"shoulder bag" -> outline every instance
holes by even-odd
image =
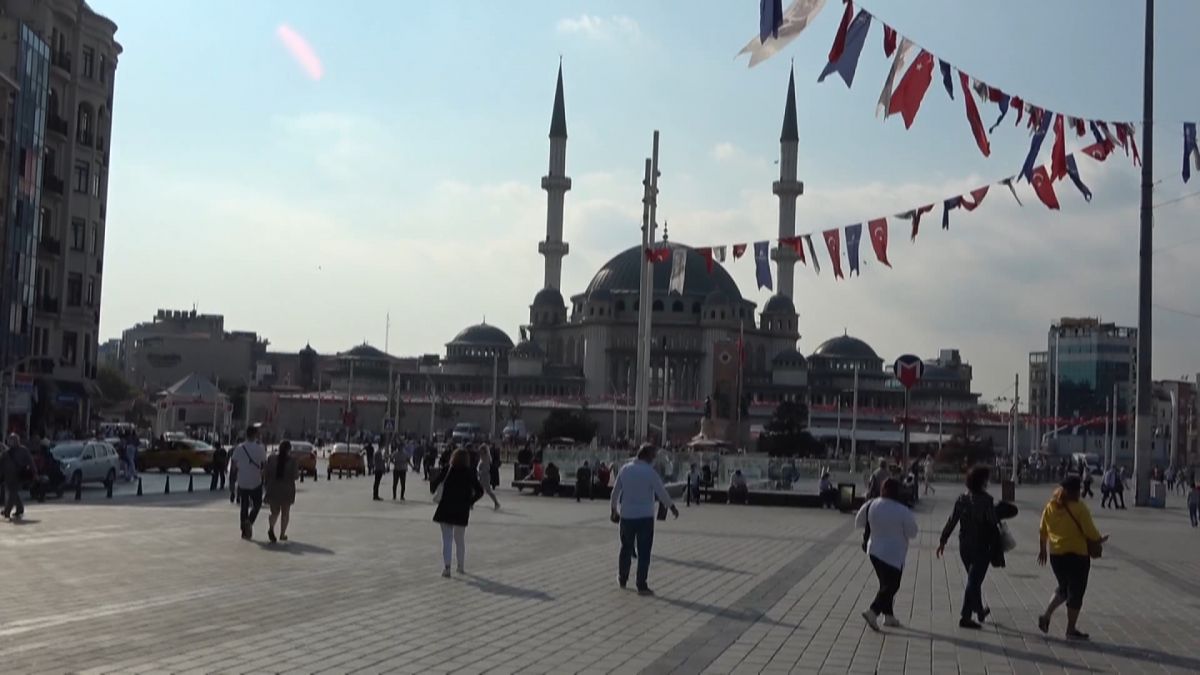
[[[1093,540],[1088,537],[1082,528],[1079,522],[1071,511],[1068,505],[1064,504],[1063,507],[1086,541],[1088,556],[1093,559],[1097,559],[1102,557],[1103,547],[1102,542],[1098,540]]]
[[[867,510],[865,518],[865,524],[861,547],[863,552],[866,553],[868,549],[868,545],[871,534],[871,529],[869,517],[871,506],[868,504],[866,508]]]

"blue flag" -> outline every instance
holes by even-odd
[[[850,274],[860,274],[859,267],[859,247],[862,229],[862,223],[850,225],[845,227],[845,235]]]
[[[1050,111],[1046,110],[1042,112],[1042,117],[1039,125],[1033,136],[1029,151],[1020,174],[1031,184],[1033,183],[1033,171],[1036,160],[1055,114]]]
[[[1000,115],[996,122],[989,129],[989,134],[993,132],[1004,119],[1010,107],[1011,97],[1007,94],[1002,94],[998,103],[1000,110]]]
[[[1085,201],[1090,202],[1092,198],[1092,193],[1082,181],[1079,173],[1075,159],[1073,154],[1066,156],[1066,162],[1067,174],[1075,185],[1083,195]]]
[[[962,200],[961,196],[957,196],[944,200],[943,205],[944,209],[943,212],[942,227],[945,231],[949,229],[949,211],[962,207]]]
[[[939,60],[939,66],[941,73],[944,87],[952,101],[954,98],[954,89],[952,79],[952,70],[950,64],[940,59]]]
[[[1191,172],[1190,160],[1194,154],[1200,159],[1200,151],[1197,144],[1197,125],[1193,122],[1184,123],[1184,146],[1182,176],[1185,183],[1190,180]]]
[[[783,13],[782,4],[782,0],[760,0],[760,43],[765,43],[768,37],[773,37],[778,38],[778,32],[782,22]]]
[[[766,288],[773,291],[773,286],[770,265],[770,258],[769,253],[770,245],[769,241],[754,242],[754,254],[756,266],[756,276],[757,286],[759,289]]]
[[[1089,125],[1092,133],[1097,142],[1102,145],[1106,143],[1106,138],[1101,132],[1096,122],[1090,120]]]
[[[864,10],[860,10],[848,27],[844,50],[836,62],[829,62],[818,78],[818,82],[823,82],[826,77],[834,72],[838,73],[846,83],[848,87],[852,85],[860,55],[869,31],[871,16]]]

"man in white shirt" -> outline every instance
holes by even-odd
[[[621,587],[626,588],[635,544],[637,551],[636,585],[639,595],[652,596],[652,592],[647,583],[655,520],[655,500],[667,507],[677,519],[680,514],[666,490],[661,478],[653,466],[656,455],[656,447],[644,443],[639,449],[636,459],[626,464],[620,471],[612,490],[610,503],[612,521],[620,523],[620,543],[618,580]]]
[[[230,461],[234,467],[240,504],[240,518],[242,538],[248,540],[252,538],[253,525],[261,508],[263,496],[263,472],[267,457],[266,448],[258,441],[259,425],[251,425],[246,432],[246,439],[232,451]]]

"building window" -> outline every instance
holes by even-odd
[[[94,222],[91,226],[91,251],[92,255],[99,255],[100,245],[99,224]]]
[[[672,306],[672,312],[682,312],[684,308],[683,302],[679,300],[675,300]]]
[[[77,348],[78,336],[76,332],[67,331],[63,333],[62,342],[62,348],[61,357],[63,362],[69,365],[75,365],[77,358]]]
[[[93,119],[93,110],[90,104],[85,102],[79,104],[77,115],[77,141],[86,145],[92,145]]]
[[[103,170],[102,165],[98,162],[92,175],[91,194],[95,197],[99,197],[100,193],[100,186]]]
[[[69,306],[77,307],[80,306],[82,298],[82,275],[78,273],[71,273],[68,275],[67,288],[67,302]]]
[[[87,193],[89,188],[90,176],[90,165],[84,161],[80,161],[75,164],[74,188],[76,192],[83,193]]]
[[[89,276],[86,292],[86,302],[87,306],[92,307],[96,305],[96,280],[94,276]]]
[[[108,62],[107,55],[101,53],[99,63],[99,79],[101,83],[107,82]]]
[[[73,218],[72,223],[72,242],[71,246],[73,250],[80,251],[85,251],[85,221]]]
[[[86,47],[82,50],[82,71],[85,78],[94,79],[95,75],[95,61],[96,61],[94,48]]]

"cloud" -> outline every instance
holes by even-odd
[[[577,35],[596,40],[610,40],[619,39],[634,40],[640,37],[641,33],[639,24],[630,17],[622,15],[616,15],[608,17],[583,14],[577,17],[560,19],[556,25],[556,30],[559,34],[568,35]]]
[[[740,151],[734,144],[727,142],[720,142],[715,145],[712,150],[713,157],[719,161],[730,159],[738,155]]]

